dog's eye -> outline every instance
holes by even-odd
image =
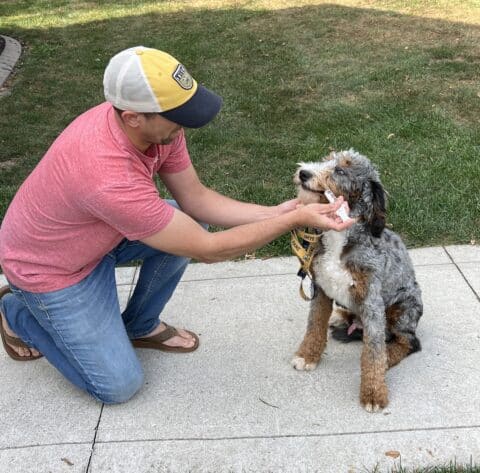
[[[344,170],[341,168],[337,167],[336,166],[335,171],[338,175],[344,175],[346,174]]]

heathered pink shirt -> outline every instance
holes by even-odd
[[[180,172],[191,165],[183,132],[171,144],[152,146],[144,155],[133,146],[116,121],[111,104],[104,103],[89,110],[77,118],[60,134],[31,174],[22,185],[8,209],[0,229],[0,263],[6,276],[14,285],[31,292],[49,292],[70,286],[85,278],[108,252],[118,245],[123,238],[136,240],[150,236],[164,228],[173,217],[174,209],[160,198],[152,177],[156,172],[167,173]]]

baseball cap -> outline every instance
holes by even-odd
[[[214,118],[221,108],[222,98],[196,82],[181,63],[169,54],[159,50],[142,46],[137,46],[122,51],[112,57],[105,70],[103,82],[105,99],[119,109],[133,111],[141,113],[158,113],[167,119],[182,126],[189,128],[198,128],[204,126]]]

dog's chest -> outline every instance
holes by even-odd
[[[350,309],[352,303],[350,290],[353,285],[353,278],[340,259],[346,240],[345,232],[329,231],[323,234],[322,241],[325,249],[324,253],[316,256],[313,263],[313,267],[315,274],[315,281],[316,285],[321,287],[327,296]]]

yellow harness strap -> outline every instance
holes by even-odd
[[[307,231],[295,229],[291,231],[291,247],[293,252],[300,262],[300,268],[297,275],[301,277],[300,287],[299,291],[301,296],[304,300],[310,301],[314,297],[308,297],[303,288],[303,281],[307,275],[313,284],[313,276],[311,272],[311,266],[317,244],[322,234],[312,233],[308,233]]]

